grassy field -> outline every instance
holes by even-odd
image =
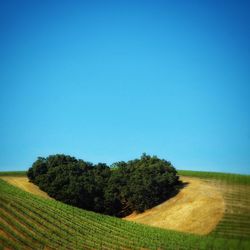
[[[248,223],[249,219],[248,207],[243,204],[240,213],[237,213],[229,207],[222,221],[211,235],[205,236],[200,236],[168,230],[161,229],[126,221],[112,217],[99,214],[76,208],[51,199],[42,198],[24,191],[7,183],[0,179],[0,211],[1,215],[0,232],[0,244],[2,248],[15,249],[125,249],[250,249],[249,232],[250,228]],[[225,197],[232,206],[246,200],[245,202],[249,202],[248,191],[242,194],[242,190],[249,190],[248,184],[243,184],[231,185],[227,192],[227,183],[224,179],[220,181],[217,178],[205,177],[203,173],[203,178],[208,181],[213,181],[215,185],[219,186],[225,189]]]
[[[1,173],[0,171],[0,176],[26,176],[26,171],[2,171]]]
[[[250,175],[245,175],[228,173],[214,172],[197,171],[183,170],[178,170],[178,174],[183,176],[196,177],[206,179],[212,179],[214,180],[223,181],[230,184],[235,184],[250,185]]]

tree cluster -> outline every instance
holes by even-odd
[[[119,217],[126,216],[134,211],[141,212],[158,204],[165,200],[176,191],[178,182],[177,172],[170,162],[144,154],[140,158],[126,162],[118,162],[109,166],[104,163],[94,164],[65,155],[58,154],[44,158],[39,156],[27,173],[29,180],[37,185],[52,197],[65,203],[89,210]]]

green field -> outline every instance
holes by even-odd
[[[230,182],[234,184],[229,185],[224,173],[222,178],[216,177],[212,177],[203,173],[198,176],[199,172],[188,172],[188,176],[195,176],[214,183],[224,190],[225,188],[225,199],[227,199],[227,209],[224,217],[217,227],[214,232],[207,236],[200,236],[156,228],[122,220],[117,218],[103,215],[73,207],[54,200],[45,199],[26,192],[9,184],[0,179],[0,209],[1,215],[0,232],[0,244],[2,248],[6,247],[10,249],[123,249],[250,249],[250,242],[249,207],[249,187],[247,183],[242,184],[242,178],[236,175],[235,180],[239,177],[241,180]],[[230,175],[229,179],[235,179]],[[185,173],[179,172],[184,175]]]
[[[0,176],[26,176],[26,171],[2,171],[1,173],[0,171]]]
[[[221,181],[223,181],[230,184],[235,184],[250,185],[250,175],[245,175],[228,173],[214,172],[197,171],[183,170],[178,170],[179,175],[194,177],[196,177],[206,179],[211,179]]]

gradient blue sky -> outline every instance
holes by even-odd
[[[19,1],[5,0],[0,5],[0,157],[0,170],[20,170],[27,169],[37,157],[57,153],[69,154],[89,161],[110,163],[121,160],[128,160],[139,156],[144,152],[170,160],[177,168],[183,169],[250,173],[250,30],[249,1],[154,1]]]

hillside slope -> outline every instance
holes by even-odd
[[[47,199],[33,195],[13,186],[8,184],[4,181],[0,179],[0,188],[1,192],[0,201],[0,212],[1,216],[0,231],[0,245],[12,249],[51,249],[133,249],[176,249],[176,247],[184,249],[198,249],[211,244],[220,249],[220,241],[212,241],[208,238],[201,238],[198,236],[174,232],[146,226],[125,221],[120,219],[91,212],[76,208],[51,199]],[[237,244],[233,240],[231,244]]]
[[[250,193],[249,176],[234,175],[211,173],[186,171],[182,174],[186,174],[189,176],[181,176],[182,181],[187,184],[176,196],[161,204],[140,214],[133,214],[123,219],[126,220],[167,229],[204,235],[210,233],[230,238],[241,238],[250,239],[250,201],[248,197],[250,197]],[[0,176],[4,180],[26,191],[42,197],[51,199],[46,193],[42,191],[35,185],[29,182],[27,177],[17,175],[15,176]],[[193,175],[197,177],[191,177]]]
[[[174,197],[159,205],[140,214],[133,214],[124,218],[127,220],[164,228],[171,229],[179,231],[188,232],[204,235],[210,233],[216,226],[223,216],[225,208],[223,196],[221,191],[213,185],[197,178],[185,177],[181,177],[181,180],[185,183],[185,187]]]
[[[43,197],[48,199],[52,199],[47,193],[39,189],[39,187],[30,182],[26,176],[1,176],[0,178],[6,181],[10,184],[15,186],[23,190],[38,196]]]
[[[212,233],[211,236],[201,236],[167,230],[126,221],[112,217],[99,214],[76,208],[51,199],[48,199],[31,194],[11,185],[0,179],[0,211],[1,215],[0,224],[0,246],[9,249],[250,249],[250,242],[247,234],[249,227],[245,226],[245,238],[236,234],[235,239],[226,234],[230,238],[222,238],[222,228],[225,232],[225,226],[230,225],[228,220],[224,223],[217,233]],[[244,224],[248,225],[246,219]],[[245,197],[243,194],[240,198]]]
[[[137,222],[166,229],[171,229],[179,231],[194,233],[202,235],[210,233],[216,226],[222,217],[225,209],[224,199],[221,192],[212,185],[204,181],[197,178],[183,177],[180,179],[185,183],[185,187],[176,196],[161,204],[140,214],[133,214],[125,218],[125,220]],[[50,198],[46,193],[41,190],[35,185],[29,182],[27,177],[23,176],[6,176],[0,177],[9,183],[26,191],[45,198]]]
[[[204,181],[209,184],[212,185],[222,193],[225,204],[225,212],[223,218],[219,222],[214,230],[209,234],[218,237],[224,237],[230,239],[235,238],[245,240],[243,239],[250,240],[250,179],[250,175],[246,175],[227,173],[210,172],[192,171],[188,171],[177,171],[183,176],[194,177]]]

